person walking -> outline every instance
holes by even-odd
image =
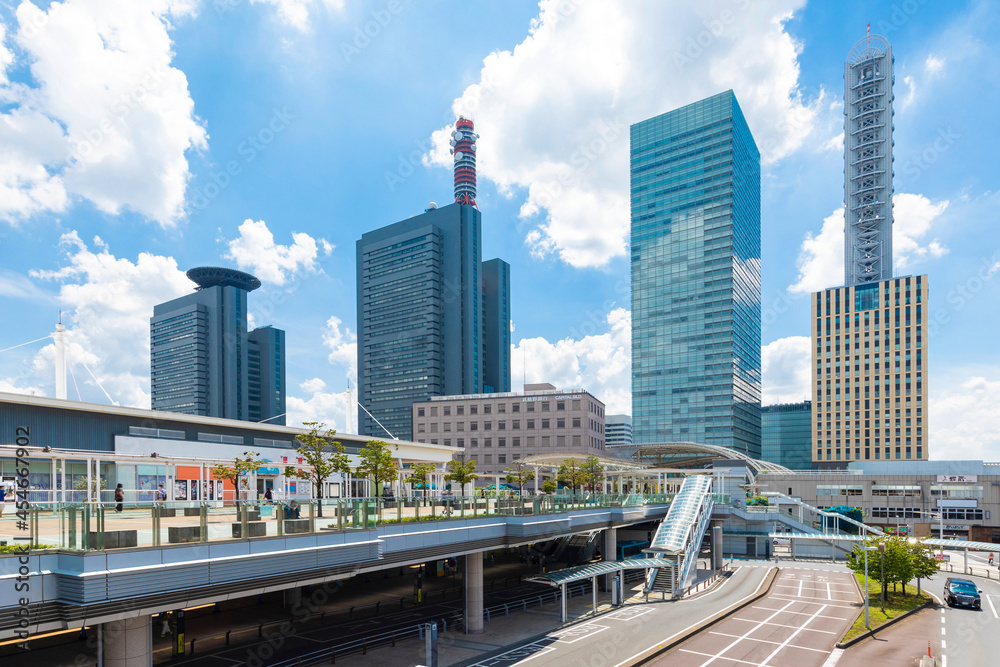
[[[123,509],[124,494],[123,485],[119,482],[116,487],[114,492],[115,508],[115,513],[121,513]]]
[[[161,615],[162,624],[161,633],[161,638],[173,634],[169,621],[169,617],[167,612],[163,612]]]
[[[160,483],[156,491],[155,496],[155,500],[159,503],[165,502],[167,498],[167,494],[164,488],[164,484]]]
[[[269,506],[273,499],[272,488],[268,487],[264,494],[264,499]]]
[[[7,490],[4,484],[0,483],[0,518],[3,515],[6,498]]]
[[[991,551],[988,556],[989,564],[991,567],[994,563],[994,555]]]

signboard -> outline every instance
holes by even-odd
[[[978,475],[939,475],[937,477],[937,482],[971,483],[974,483],[978,481]]]
[[[910,532],[910,527],[905,525],[898,526],[882,526],[882,531],[888,534],[899,535],[908,535]]]
[[[937,561],[950,562],[950,556],[947,554],[943,554],[937,553],[933,555],[935,556],[934,557]]]
[[[960,531],[969,531],[969,525],[953,525],[945,524],[944,527],[945,530]]]
[[[582,394],[576,394],[574,395],[561,395],[555,396],[551,395],[537,396],[530,396],[522,397],[522,402],[533,402],[555,400],[563,400],[582,399]]]
[[[978,500],[947,499],[937,499],[937,507],[950,508],[976,508],[978,504]]]

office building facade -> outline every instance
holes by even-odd
[[[631,416],[623,414],[615,414],[606,416],[605,423],[606,434],[605,443],[606,449],[610,455],[622,458],[630,457],[634,450],[632,434],[632,421]]]
[[[877,282],[891,278],[893,273],[892,234],[893,212],[893,57],[890,43],[882,36],[869,34],[854,45],[845,63],[844,74],[844,120],[845,286]]]
[[[811,437],[812,409],[810,400],[797,403],[763,406],[761,410],[762,445],[762,460],[780,465],[795,471],[803,471],[812,469],[812,441]]]
[[[927,325],[928,284],[926,275],[902,277],[863,285],[832,288],[812,294],[812,402],[813,406],[812,453],[814,468],[843,470],[850,461],[915,461],[928,459],[928,348]]]
[[[270,326],[265,326],[249,332],[247,336],[248,348],[248,401],[250,421],[260,422],[266,420],[270,423],[285,425],[285,332]]]
[[[631,222],[633,442],[637,445],[687,441],[726,446],[758,459],[760,455],[760,155],[734,94],[729,91],[631,126]]]
[[[456,396],[439,396],[412,404],[412,422],[415,441],[425,443],[464,448],[468,458],[477,464],[476,472],[482,476],[476,483],[480,486],[494,484],[487,476],[502,475],[516,460],[538,454],[559,454],[572,453],[601,456],[605,453],[605,405],[584,389],[558,389],[549,383],[527,384],[523,393],[499,393]]]
[[[481,214],[473,205],[453,204],[440,208],[432,207],[421,214],[363,235],[357,246],[358,361],[359,433],[382,437],[411,438],[411,404],[434,396],[483,393],[485,386],[509,386],[509,265],[499,260],[481,261]],[[490,273],[485,282],[491,286],[489,294],[484,294],[484,271]]]
[[[151,405],[156,410],[239,420],[255,420],[276,417],[273,423],[282,425],[285,399],[284,378],[284,332],[274,329],[268,334],[251,333],[255,340],[280,338],[280,358],[273,360],[272,372],[266,377],[250,367],[250,344],[247,329],[247,294],[260,286],[260,281],[252,275],[235,270],[216,267],[198,267],[186,273],[196,285],[195,292],[155,306],[150,322]],[[268,401],[260,400],[251,408],[251,382],[261,396],[268,395]]]

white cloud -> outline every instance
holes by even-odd
[[[248,219],[239,226],[239,237],[228,241],[225,257],[236,261],[240,269],[250,271],[264,282],[279,286],[285,285],[286,281],[294,279],[300,273],[313,273],[321,270],[317,262],[318,258],[330,255],[335,247],[324,239],[316,239],[305,233],[292,233],[293,244],[289,245],[276,244],[272,233],[265,222]]]
[[[921,245],[920,239],[928,233],[935,220],[945,212],[949,205],[949,201],[943,200],[935,203],[923,196],[916,194],[900,193],[893,196],[893,213],[894,220],[893,229],[893,254],[896,268],[900,270],[906,269],[915,261],[928,257],[939,257],[947,253],[948,249],[935,238],[926,245]]]
[[[929,427],[929,454],[934,459],[969,459],[993,461],[1000,461],[1000,434],[995,427],[1000,419],[1000,403],[996,399],[1000,385],[1000,373],[1000,369],[992,368],[987,376],[982,375],[960,378],[955,381],[946,380],[938,387],[936,382],[931,384]]]
[[[8,378],[4,379],[0,379],[0,392],[18,394],[44,396],[46,395],[45,391],[40,387],[36,386],[24,386],[17,380],[13,378]]]
[[[813,236],[812,232],[807,232],[801,246],[797,261],[799,272],[797,282],[789,287],[789,291],[795,293],[806,293],[821,290],[841,282],[844,274],[844,208],[839,208],[824,220],[819,235]]]
[[[522,339],[517,346],[512,346],[512,376],[515,391],[523,389],[522,368],[526,374],[526,383],[548,382],[560,388],[581,387],[589,391],[606,404],[606,414],[631,413],[631,312],[622,308],[617,308],[608,313],[605,321],[609,330],[605,333],[585,336],[578,340],[567,338],[552,343],[541,337]]]
[[[167,226],[184,216],[185,191],[189,177],[187,151],[206,147],[207,134],[196,117],[184,73],[172,66],[171,19],[189,15],[194,9],[189,0],[68,0],[49,4],[46,11],[29,2],[22,2],[16,11],[18,25],[16,40],[23,62],[30,67],[31,84],[12,83],[0,75],[0,98],[9,110],[0,115],[0,216],[14,222],[40,212],[63,212],[73,197],[85,197],[103,212],[117,214],[125,207]],[[13,63],[8,50],[1,49],[0,69]]]
[[[785,22],[804,3],[800,0],[739,3],[722,0],[692,4],[655,2],[622,3],[543,0],[527,37],[511,51],[496,51],[485,58],[479,82],[467,87],[453,103],[453,112],[473,118],[480,137],[477,155],[480,176],[494,182],[507,197],[526,193],[520,215],[526,225],[525,240],[537,256],[555,255],[572,266],[599,266],[625,253],[629,224],[629,125],[733,87],[766,162],[774,162],[801,146],[811,132],[820,109],[821,95],[811,102],[804,100],[798,86],[800,47],[784,29]],[[450,166],[449,127],[434,132],[427,164]]]
[[[347,426],[347,409],[354,410],[352,400],[349,404],[347,390],[336,393],[324,391],[327,383],[318,378],[312,378],[300,384],[299,388],[309,396],[305,398],[290,395],[286,396],[287,424],[297,426],[309,421],[324,422],[328,427],[345,433]],[[352,412],[351,419],[352,431],[356,431],[356,414]]]
[[[348,327],[342,332],[340,326],[342,320],[332,315],[328,320],[322,335],[323,345],[329,350],[328,361],[332,364],[344,366],[347,379],[355,383],[357,382],[357,337]]]
[[[923,195],[904,193],[896,193],[893,198],[893,252],[895,268],[899,270],[907,269],[916,261],[929,257],[939,257],[947,253],[948,249],[936,238],[922,244],[934,221],[942,215],[949,206],[949,201],[943,200],[935,203]],[[788,290],[794,293],[806,293],[820,290],[842,283],[844,272],[844,208],[839,208],[826,218],[818,235],[807,232],[802,242],[797,261],[799,272],[797,281]]]
[[[283,22],[295,28],[300,31],[305,32],[310,29],[310,13],[318,10],[321,5],[331,11],[343,11],[345,4],[345,0],[250,0],[251,4],[259,4],[272,6],[275,10],[279,19]]]
[[[945,62],[944,58],[940,58],[930,54],[925,61],[925,68],[929,74],[935,74],[939,72],[943,69]]]
[[[911,76],[903,76],[903,83],[907,86],[907,91],[905,96],[899,103],[898,109],[901,111],[904,110],[911,105],[915,98],[916,94],[916,80]]]
[[[811,342],[808,336],[793,336],[776,340],[762,347],[761,352],[762,374],[762,405],[799,402],[811,399]]]
[[[33,278],[59,283],[58,301],[65,308],[64,323],[67,321],[68,363],[72,365],[85,400],[106,402],[101,390],[84,390],[93,383],[88,372],[78,364],[85,364],[98,377],[113,399],[124,405],[149,408],[149,321],[154,305],[190,292],[193,286],[171,257],[140,253],[135,261],[116,257],[96,238],[94,243],[100,250],[92,250],[74,230],[61,236],[60,246],[65,254],[65,266],[56,270],[31,272]],[[54,345],[47,345],[33,359],[35,382],[47,386],[53,381]],[[72,379],[68,381],[70,395],[75,394]]]

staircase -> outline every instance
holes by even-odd
[[[656,590],[675,598],[680,597],[687,581],[694,573],[700,548],[711,519],[713,506],[712,487],[712,477],[705,475],[691,475],[686,478],[677,494],[672,501],[667,515],[658,528],[649,548],[644,551],[658,558],[674,561],[676,565],[670,568],[651,569],[647,575],[645,594]]]

